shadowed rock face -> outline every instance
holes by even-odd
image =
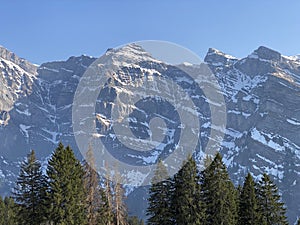
[[[295,221],[300,209],[300,166],[300,61],[298,57],[286,57],[275,51],[265,47],[260,47],[247,57],[240,59],[230,56],[215,49],[209,49],[205,61],[216,76],[222,89],[226,101],[227,113],[227,125],[221,151],[232,178],[236,184],[241,183],[249,170],[255,177],[264,172],[270,174],[278,185],[288,208],[288,215],[291,222]],[[35,149],[39,157],[44,158],[50,155],[60,140],[65,144],[70,144],[80,157],[74,138],[72,127],[72,102],[79,80],[87,68],[95,59],[88,56],[72,57],[65,61],[44,63],[36,70],[35,66],[0,47],[0,159],[1,193],[7,194],[18,172],[18,162],[27,154],[30,149]],[[160,63],[143,53],[143,49],[133,46],[132,54],[138,54],[139,60],[134,69],[124,66],[115,76],[114,84],[120,89],[124,83],[137,81],[140,77],[145,76],[145,69],[151,69],[152,73],[163,73],[169,76],[176,74],[177,78],[184,77],[184,73],[176,68]],[[139,188],[129,194],[128,201],[131,212],[144,217],[147,192],[145,188]],[[102,90],[99,101],[101,120],[98,125],[101,130],[101,121],[107,122],[109,118],[102,117],[109,112],[113,100],[119,95],[115,88]],[[209,108],[205,103],[205,96],[200,92],[194,92],[202,101],[203,110],[201,122],[202,128],[201,136],[203,143],[207,142],[210,129]],[[142,137],[148,135],[149,125],[141,120],[148,115],[136,114],[137,120],[133,120],[132,128],[136,135]],[[112,49],[105,54],[115,59],[131,49],[116,50]],[[193,90],[192,83],[187,82],[182,85],[189,90]],[[162,109],[167,112],[173,108],[166,106]],[[141,107],[148,109],[149,105],[141,103]],[[155,112],[160,108],[150,107]],[[196,153],[196,158],[200,159],[200,154]],[[137,203],[142,206],[136,208]]]

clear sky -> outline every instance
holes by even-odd
[[[285,1],[273,0],[253,0],[249,1],[243,0],[230,1],[214,0],[209,1],[173,0],[93,0],[0,0],[0,44],[18,55],[38,64],[48,61],[68,59],[68,56],[85,54],[99,57],[107,48],[114,47],[130,42],[141,40],[162,40],[174,42],[190,49],[203,58],[210,46],[238,57],[245,57],[261,45],[265,45],[286,55],[300,54],[300,0]]]

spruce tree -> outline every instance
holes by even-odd
[[[239,184],[236,188],[236,209],[238,213],[238,217],[239,216],[239,212],[240,208],[241,197],[242,189],[243,187]]]
[[[168,174],[167,170],[162,161],[159,161],[155,170],[154,175],[152,179],[152,184],[149,190],[148,206],[147,211],[147,216],[149,216],[147,224],[150,225],[170,225],[174,224],[174,219],[172,219],[171,203],[172,191],[172,179],[168,178]]]
[[[255,183],[250,173],[249,172],[245,179],[245,181],[240,194],[239,197],[239,225],[255,225],[259,224],[259,217],[260,219],[258,208],[257,200],[255,190]]]
[[[69,146],[65,148],[62,143],[60,143],[48,163],[47,173],[49,182],[49,193],[48,197],[49,213],[49,221],[57,225],[67,225],[71,224],[78,225],[83,225],[87,223],[86,214],[86,202],[84,188],[84,183],[83,179],[84,175],[84,171],[82,166],[78,160],[76,159],[72,150]]]
[[[283,202],[281,202],[281,198],[279,194],[278,193],[278,189],[277,187],[266,173],[264,173],[261,179],[258,183],[256,193],[257,191],[257,193],[259,208],[261,212],[261,219],[260,224],[272,225],[276,224],[277,225],[286,225],[288,224],[286,215],[286,209]]]
[[[181,224],[198,225],[203,224],[204,216],[203,208],[202,203],[200,199],[200,186],[199,177],[195,160],[190,156],[187,161],[174,177],[174,194],[172,197],[172,206],[174,209],[174,217],[177,224]]]
[[[220,224],[225,225],[233,225],[237,224],[237,193],[234,186],[229,177],[226,167],[222,161],[222,156],[218,152],[210,165],[206,169],[202,171],[201,178],[202,190],[201,197],[204,203],[205,211],[205,224],[210,225]]]
[[[35,152],[32,150],[25,160],[21,165],[19,177],[17,179],[16,186],[13,191],[13,196],[18,207],[18,216],[19,224],[25,224],[38,225],[42,223],[45,219],[45,206],[43,201],[46,193],[46,181],[41,169],[41,165],[39,161],[35,158]]]

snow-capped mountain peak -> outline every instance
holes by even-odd
[[[253,53],[248,56],[248,58],[258,58],[264,60],[280,61],[281,57],[281,54],[278,52],[269,48],[264,46],[260,46],[260,47],[253,52]]]
[[[208,51],[207,56],[214,55],[218,55],[226,57],[224,58],[233,59],[237,59],[237,58],[231,55],[225,53],[217,49],[213,48],[209,48]]]
[[[25,71],[31,74],[36,74],[36,66],[24,59],[19,57],[14,53],[1,46],[0,47],[0,57],[2,60],[6,60],[11,62],[23,69]]]
[[[211,65],[215,66],[232,65],[235,61],[239,60],[236,57],[232,56],[222,52],[223,51],[218,50],[214,48],[209,48],[209,49],[204,59],[205,62]]]
[[[126,62],[127,63],[132,63],[147,62],[152,61],[150,62],[163,63],[159,60],[158,60],[151,56],[152,55],[145,50],[141,47],[141,46],[134,43],[127,45],[117,49],[111,49],[106,52],[106,56],[111,57],[115,63],[115,64],[119,64],[125,66],[127,66]]]

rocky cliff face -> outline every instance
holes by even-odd
[[[300,61],[298,57],[286,57],[275,51],[264,47],[260,47],[247,57],[240,59],[230,56],[215,49],[209,49],[205,61],[217,78],[222,89],[226,104],[227,112],[227,123],[224,140],[221,145],[221,151],[228,167],[232,178],[237,184],[242,182],[246,173],[250,171],[255,177],[264,172],[271,174],[278,185],[288,208],[288,216],[293,222],[300,213],[300,195],[298,191],[300,186]],[[87,68],[96,59],[87,56],[71,57],[66,61],[45,63],[37,68],[26,61],[19,58],[5,49],[0,47],[0,162],[1,190],[3,194],[8,193],[18,172],[18,164],[31,148],[35,149],[41,158],[46,158],[60,141],[71,145],[79,155],[72,128],[72,106],[74,94],[80,79]],[[130,57],[135,60],[135,66],[124,64],[114,76],[114,87],[104,89],[99,96],[98,113],[98,130],[109,121],[109,107],[118,95],[118,90],[125,84],[137,82],[144,76],[155,76],[155,74],[165,74],[180,83],[197,99],[202,107],[201,116],[201,135],[204,145],[208,140],[208,135],[212,128],[209,119],[210,112],[201,89],[193,92],[193,83],[186,80],[186,74],[175,67],[161,63],[147,55],[142,48],[132,45],[129,49],[113,50],[107,52],[107,57],[119,66],[121,57]],[[123,148],[117,149],[114,153],[123,152],[116,157],[140,163],[151,163],[167,148],[176,142],[178,135],[176,125],[173,131],[170,127],[164,147],[151,151],[152,157],[135,155]],[[142,138],[148,137],[150,124],[143,121],[148,114],[141,111],[133,113],[130,125],[134,134]],[[128,200],[132,211],[141,215],[141,207],[135,208],[136,202],[142,200],[145,207],[145,188],[140,188],[130,193]],[[151,105],[140,102],[140,107],[156,113]],[[163,109],[170,114],[171,106],[164,105],[156,108]],[[193,65],[186,66],[193,70]],[[173,138],[175,142],[167,142]],[[109,130],[103,135],[109,135]],[[171,118],[176,118],[175,113]]]
[[[19,99],[26,96],[30,95],[34,81],[36,78],[37,73],[36,71],[36,67],[24,59],[22,59],[15,55],[15,54],[0,46],[0,72],[1,70],[0,79],[0,125],[4,125],[8,123],[10,117],[9,112],[13,107],[14,103]]]

